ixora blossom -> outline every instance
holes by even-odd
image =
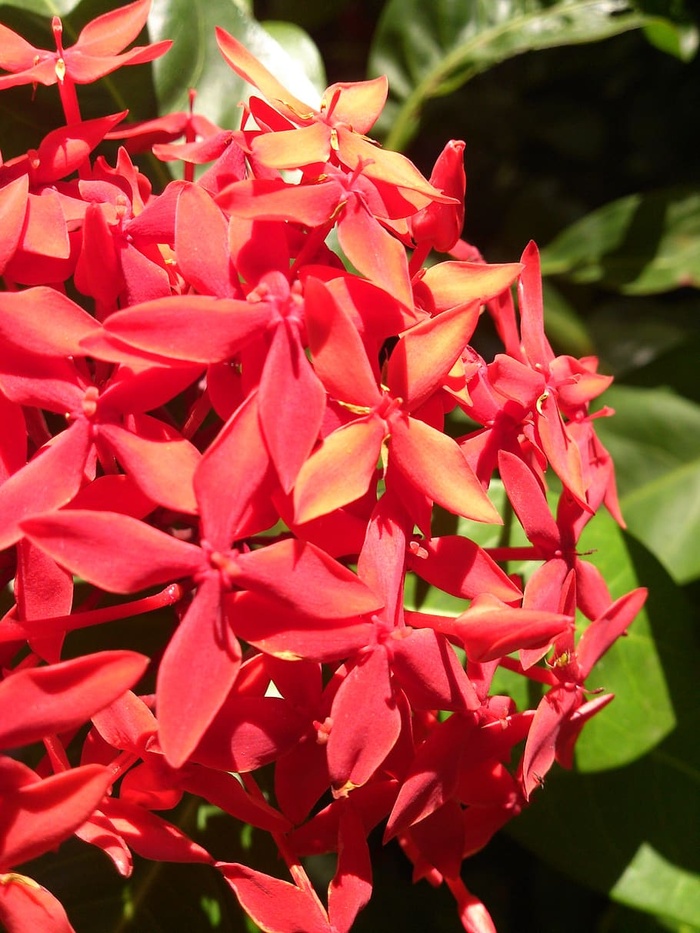
[[[28,152],[0,165],[0,575],[12,604],[0,622],[0,923],[14,933],[71,933],[71,920],[55,895],[24,873],[24,864],[73,836],[104,851],[122,877],[130,876],[133,857],[200,863],[219,873],[256,924],[272,933],[347,933],[373,892],[368,833],[382,823],[386,842],[396,838],[419,878],[448,886],[465,931],[492,933],[489,910],[463,885],[461,864],[527,805],[556,761],[569,768],[579,731],[613,698],[585,686],[594,664],[626,630],[645,601],[643,589],[612,599],[603,576],[577,547],[582,530],[603,505],[621,523],[611,459],[598,439],[589,405],[610,384],[593,359],[557,356],[545,336],[538,251],[531,243],[516,263],[490,264],[460,236],[464,215],[464,142],[448,141],[427,180],[405,156],[382,149],[368,136],[387,99],[387,79],[333,84],[313,106],[294,97],[235,37],[216,31],[223,58],[255,88],[238,128],[221,128],[190,112],[123,127],[124,112],[82,121],[77,90],[123,66],[153,61],[170,43],[128,49],[146,22],[150,0],[140,0],[91,21],[68,48],[54,18],[55,50],[42,50],[0,25],[0,88],[56,84],[66,117]],[[289,873],[283,879],[209,851],[164,817],[186,793],[271,835]],[[528,543],[485,549],[465,534],[436,534],[440,509],[481,524],[505,525],[489,492],[497,480]],[[184,178],[157,194],[121,148],[113,165],[95,151],[106,136],[185,164]],[[159,645],[145,653],[113,647],[122,621],[159,609],[171,622]],[[462,601],[459,613],[439,616],[407,604],[404,586],[414,576]],[[491,690],[499,667],[528,678],[538,696],[527,709]],[[334,875],[323,897],[309,881],[303,858],[336,852]],[[488,362],[470,345],[484,313],[492,317],[503,348]],[[457,438],[447,418],[457,406],[475,426]],[[75,644],[98,645],[105,622],[110,622],[110,649],[76,652]],[[504,563],[532,560],[532,574],[510,575]],[[73,632],[90,627],[95,637],[74,644]],[[562,488],[554,516],[548,481]]]

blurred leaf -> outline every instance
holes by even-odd
[[[698,933],[699,928],[685,923],[679,923],[662,917],[641,913],[633,909],[616,904],[611,904],[600,926],[600,933]]]
[[[700,405],[700,381],[698,377],[697,362],[700,357],[700,336],[687,337],[685,341],[667,349],[646,365],[635,370],[626,377],[625,383],[650,387],[670,388],[679,394]]]
[[[694,56],[698,48],[698,30],[697,25],[686,12],[683,0],[638,0],[639,9],[653,17],[659,15],[659,19],[653,19],[644,29],[647,40],[658,49],[683,61],[690,61]],[[674,22],[664,18],[672,14]]]
[[[649,24],[644,28],[645,34],[650,43],[662,51],[686,62],[692,60],[698,50],[698,30],[693,24],[673,24],[663,20],[660,20]]]
[[[324,64],[319,49],[306,31],[296,24],[288,22],[266,20],[262,25],[274,40],[283,48],[293,61],[302,66],[305,73],[316,89],[321,94],[326,87],[327,83]]]
[[[635,909],[663,916],[677,924],[700,925],[700,848],[697,831],[700,824],[700,745],[697,741],[700,712],[697,702],[696,675],[697,639],[692,614],[680,591],[667,576],[660,586],[663,571],[650,553],[628,536],[624,539],[637,579],[653,583],[646,611],[663,665],[677,723],[672,733],[641,759],[628,766],[596,774],[580,774],[552,771],[544,790],[538,793],[531,808],[514,821],[510,830],[517,839],[561,871]],[[620,708],[617,698],[608,709]]]
[[[542,253],[542,267],[544,275],[561,274],[576,282],[594,283],[629,294],[652,294],[686,286],[700,287],[700,188],[686,187],[661,190],[648,195],[635,194],[612,202],[587,215],[559,234]]]
[[[677,387],[677,383],[683,383],[683,373],[676,372],[676,361],[662,364],[661,360],[675,350],[686,350],[689,361],[694,361],[692,344],[700,335],[700,292],[687,290],[657,296],[641,297],[611,295],[601,302],[599,294],[594,297],[595,306],[585,318],[604,368],[626,383]],[[641,373],[648,367],[653,367],[658,379],[646,381]],[[677,388],[678,393],[693,398],[693,393]]]
[[[560,291],[549,281],[545,280],[543,284],[545,323],[545,328],[547,335],[557,352],[577,357],[595,354],[595,348],[585,324],[572,305],[568,302]]]
[[[394,106],[387,109],[379,129],[387,134],[385,142],[390,149],[403,149],[417,131],[422,107],[430,99],[451,93],[476,75],[513,56],[532,50],[595,41],[646,25],[650,18],[634,10],[626,0],[529,0],[464,0],[458,3],[442,0],[427,3],[422,0],[389,0],[380,19],[370,54],[370,74],[388,75]]]
[[[240,102],[247,97],[251,89],[225,62],[219,51],[215,36],[215,27],[220,26],[237,38],[255,55],[299,98],[313,104],[318,102],[319,94],[305,68],[310,61],[307,42],[302,46],[297,32],[289,55],[247,11],[247,5],[237,0],[220,0],[216,4],[204,0],[154,0],[148,24],[152,41],[169,38],[174,40],[174,45],[168,54],[154,64],[155,82],[161,113],[187,109],[188,88],[197,88],[196,110],[220,126],[237,128],[240,122]],[[317,70],[317,64],[311,63],[312,71]],[[291,57],[301,52],[300,59]]]
[[[623,514],[630,532],[651,550],[677,582],[686,583],[700,577],[700,406],[664,390],[615,386],[604,397],[604,401],[615,409],[616,417],[598,421],[599,435],[611,453],[616,465]]]
[[[76,0],[4,0],[2,6],[15,7],[24,11],[48,18],[50,20],[55,15],[62,17],[66,15],[77,6]],[[4,16],[0,6],[0,21],[5,22]]]

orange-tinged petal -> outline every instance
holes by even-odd
[[[304,523],[332,511],[358,499],[367,491],[376,467],[386,428],[379,418],[371,417],[353,422],[340,428],[327,437],[300,470],[294,490],[295,522]]]
[[[331,129],[326,124],[318,122],[311,125],[272,133],[267,133],[256,137],[252,144],[252,150],[265,166],[278,169],[291,169],[329,160],[331,148]]]
[[[472,262],[445,261],[436,264],[427,269],[420,280],[432,292],[437,312],[473,301],[483,303],[493,298],[512,285],[523,268],[520,263],[492,264]]]
[[[287,116],[295,122],[299,121],[302,115],[311,113],[313,108],[298,99],[243,45],[221,27],[216,27],[216,37],[220,51],[230,67],[246,81],[257,88]]]
[[[344,123],[358,134],[367,134],[383,110],[388,94],[388,80],[385,75],[373,79],[357,82],[340,82],[329,86],[324,93],[321,104],[321,109],[330,123]]]
[[[460,358],[472,335],[479,318],[479,309],[476,303],[457,306],[435,317],[427,319],[408,330],[393,349],[387,368],[387,382],[394,396],[403,398],[405,409],[414,410],[421,406],[442,384],[455,362]]]
[[[306,281],[304,294],[306,327],[314,368],[330,395],[342,403],[354,406],[369,408],[379,403],[382,397],[360,336],[353,321],[345,310],[336,300],[326,284],[310,276]]]
[[[502,524],[499,514],[489,499],[455,441],[414,417],[392,421],[389,455],[397,469],[416,487],[435,502],[455,514],[477,521]]]

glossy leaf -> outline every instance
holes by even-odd
[[[600,437],[611,453],[616,464],[622,511],[630,532],[655,554],[678,583],[685,583],[700,577],[700,550],[697,545],[700,535],[700,406],[664,390],[617,386],[605,395],[604,400],[616,410],[615,418],[600,420],[597,426]]]
[[[624,1],[561,0],[555,3],[508,0],[502,3],[472,2],[455,4],[444,0],[427,4],[417,0],[390,0],[383,12],[370,54],[370,71],[374,74],[387,74],[395,105],[385,111],[383,127],[387,132],[386,145],[391,148],[403,148],[418,129],[420,110],[429,99],[451,93],[476,75],[509,58],[533,50],[600,40],[644,25],[647,19]]]
[[[577,763],[585,768],[607,756],[616,742],[629,751],[637,740],[632,733],[640,727],[637,715],[625,724],[625,691],[634,690],[629,679],[637,679],[634,638],[646,640],[653,633],[656,654],[663,667],[664,685],[660,694],[640,672],[636,698],[648,697],[647,713],[654,714],[653,702],[674,714],[664,737],[642,757],[601,774],[569,774],[553,771],[545,789],[534,796],[533,807],[512,825],[511,833],[558,869],[632,907],[693,925],[700,923],[700,872],[694,828],[700,821],[700,796],[698,792],[700,757],[696,740],[694,626],[691,609],[656,560],[631,538],[625,538],[625,550],[610,551],[610,561],[628,565],[612,583],[612,590],[626,589],[630,572],[651,587],[646,609],[633,624],[628,638],[614,647],[592,673],[589,684],[598,676],[610,687],[621,674],[619,694],[609,707],[587,725],[577,747]],[[596,522],[587,529],[587,545],[604,544],[590,535]],[[650,643],[641,651],[648,654]]]
[[[648,295],[688,286],[700,288],[700,190],[696,188],[668,188],[648,194],[634,194],[609,203],[579,220],[558,235],[542,253],[543,274],[562,275],[575,282],[592,283],[630,295]]]

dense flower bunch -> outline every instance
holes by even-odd
[[[82,121],[76,86],[164,53],[168,42],[124,51],[145,24],[150,0],[140,0],[90,22],[72,47],[63,49],[60,20],[54,19],[55,51],[40,50],[0,25],[0,87],[57,84],[67,119],[31,151],[0,166],[0,575],[14,602],[0,623],[0,792],[0,919],[10,931],[71,931],[64,909],[48,891],[14,869],[73,835],[104,851],[124,877],[130,875],[133,851],[149,859],[202,862],[221,872],[245,909],[263,929],[277,933],[346,933],[371,893],[368,832],[385,822],[385,840],[397,838],[419,878],[450,887],[466,931],[493,931],[489,913],[460,880],[461,863],[525,806],[556,760],[568,767],[580,729],[611,697],[584,686],[596,660],[630,624],[645,598],[640,590],[613,601],[599,572],[576,549],[583,528],[603,503],[620,522],[611,461],[595,434],[588,404],[610,384],[592,359],[555,356],[544,334],[538,250],[530,243],[519,263],[493,265],[460,239],[465,185],[462,142],[447,143],[429,181],[403,155],[383,150],[367,137],[387,98],[386,79],[332,85],[316,108],[294,97],[234,38],[220,30],[219,48],[232,68],[255,87],[238,130],[220,129],[201,117],[181,113],[140,125],[122,125],[124,112]],[[188,794],[273,835],[292,881],[217,859],[161,815]],[[61,659],[71,631],[172,606],[172,632],[156,658],[120,649]],[[504,523],[487,492],[496,475],[529,544],[486,549],[464,534],[433,536],[436,508],[478,523]],[[453,618],[406,607],[403,590],[408,574],[463,600],[464,612]],[[155,194],[128,154],[151,147],[160,159],[185,162],[184,178]],[[522,709],[490,689],[499,666],[542,685],[536,709]],[[338,853],[327,897],[319,898],[302,867],[304,855]],[[484,311],[492,318],[504,349],[488,363],[469,345]],[[445,415],[457,407],[475,424],[457,440],[444,431]],[[114,165],[92,152],[105,137],[125,140]],[[503,568],[511,560],[534,561],[527,582]],[[544,491],[549,477],[561,491],[554,518]],[[272,763],[275,786],[262,788],[255,772]],[[423,267],[433,250],[451,258]],[[73,605],[75,578],[82,580],[80,605]],[[577,634],[576,613],[591,622]]]

